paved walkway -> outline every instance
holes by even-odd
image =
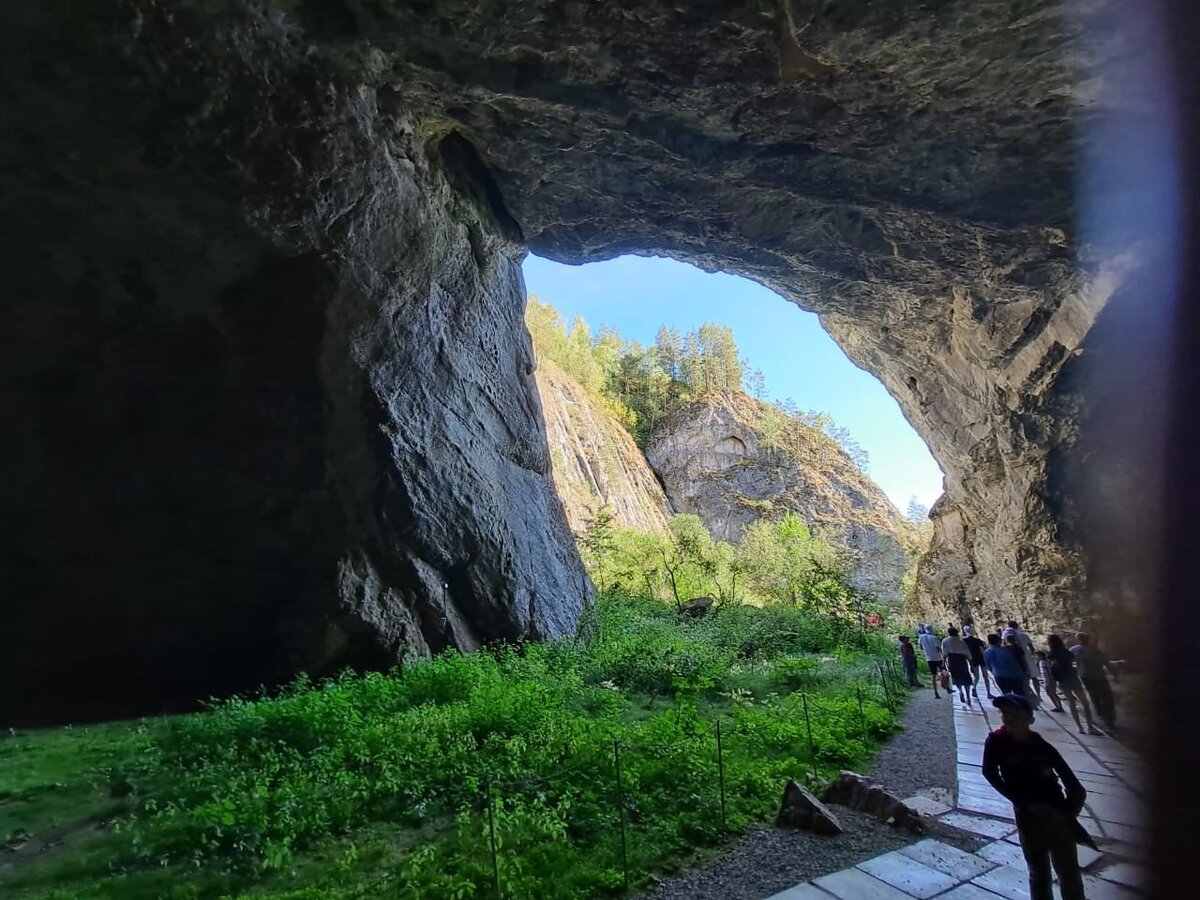
[[[988,785],[980,771],[983,744],[990,727],[1000,725],[998,712],[984,699],[984,710],[973,704],[968,710],[953,699],[958,768],[958,782],[955,809],[920,796],[905,802],[942,822],[987,838],[989,842],[972,854],[931,838],[776,894],[770,900],[943,900],[1028,900],[1027,870],[1015,833],[1011,806]],[[1111,738],[1077,734],[1069,713],[1046,713],[1038,713],[1034,728],[1057,747],[1089,793],[1081,821],[1101,849],[1099,853],[1081,846],[1079,850],[1088,900],[1136,900],[1144,895],[1146,884],[1141,862],[1148,839],[1140,761],[1131,751]]]

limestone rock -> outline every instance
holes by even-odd
[[[614,524],[639,531],[665,534],[671,510],[662,489],[641,450],[621,424],[595,402],[580,385],[549,360],[540,360],[535,375],[544,414],[554,483],[571,528],[577,534],[581,533],[599,508],[605,506],[612,512]]]
[[[812,529],[829,535],[833,541],[852,551],[856,560],[850,576],[856,587],[889,602],[900,601],[900,581],[911,564],[909,553],[917,548],[915,531],[873,481],[859,470],[843,449],[821,431],[796,423],[788,423],[795,449],[788,453],[764,446],[758,426],[766,405],[744,394],[728,392],[710,395],[669,416],[652,434],[645,455],[662,483],[675,512],[698,514],[716,539],[737,542],[746,526],[760,519],[773,520],[793,511]]]
[[[843,770],[822,792],[822,801],[846,806],[852,809],[875,815],[881,822],[916,833],[923,833],[925,829],[918,813],[909,807],[901,800],[864,776]]]
[[[809,831],[819,834],[832,835],[841,834],[843,829],[836,817],[828,808],[809,791],[794,780],[789,779],[782,800],[780,810],[776,818],[776,825]]]

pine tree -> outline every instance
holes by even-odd
[[[906,516],[909,521],[918,524],[928,520],[929,516],[929,507],[919,502],[917,495],[912,494],[908,502]]]

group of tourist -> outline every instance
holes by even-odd
[[[1049,634],[1042,648],[1013,620],[980,638],[970,624],[948,627],[943,638],[928,624],[918,627],[916,647],[908,634],[899,636],[901,657],[910,687],[923,687],[918,677],[917,646],[926,662],[936,697],[958,694],[961,703],[979,702],[977,686],[982,678],[988,698],[1000,712],[1003,724],[989,733],[984,745],[982,772],[989,783],[1012,803],[1019,838],[1028,869],[1031,900],[1054,900],[1053,876],[1057,873],[1062,900],[1084,900],[1084,886],[1078,860],[1076,844],[1096,845],[1078,821],[1087,792],[1056,748],[1031,728],[1035,711],[1048,699],[1054,712],[1064,713],[1063,696],[1081,734],[1105,735],[1092,721],[1093,708],[1111,732],[1115,725],[1115,702],[1108,676],[1109,661],[1092,643],[1087,633],[1078,633],[1071,647],[1057,634]]]
[[[1007,626],[981,639],[970,624],[949,627],[940,639],[929,624],[919,626],[916,639],[932,679],[934,695],[940,698],[939,684],[951,699],[956,691],[962,704],[970,705],[972,696],[978,702],[977,685],[982,678],[988,699],[993,698],[993,682],[998,693],[1024,696],[1035,711],[1043,705],[1043,692],[1055,712],[1065,712],[1059,693],[1066,699],[1068,708],[1080,732],[1094,734],[1104,734],[1093,721],[1093,708],[1110,731],[1116,727],[1115,699],[1108,676],[1108,660],[1092,643],[1087,633],[1077,633],[1075,644],[1069,648],[1058,634],[1048,634],[1045,648],[1039,648],[1016,621],[1010,620]],[[908,634],[899,636],[901,656],[909,686],[922,687],[918,677],[916,650]]]

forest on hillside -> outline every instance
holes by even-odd
[[[707,322],[685,333],[664,325],[657,330],[655,343],[648,347],[635,340],[626,339],[616,330],[602,326],[594,333],[583,317],[576,317],[569,327],[557,309],[530,294],[525,318],[539,359],[548,358],[565,371],[619,420],[643,449],[653,429],[669,415],[712,392],[745,392],[763,401],[766,393],[765,376],[741,356],[731,328]],[[868,454],[826,412],[801,411],[791,398],[771,404],[780,416],[768,416],[767,431],[785,432],[789,420],[823,432],[839,444],[862,472],[868,470]]]

